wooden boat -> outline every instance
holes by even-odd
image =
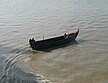
[[[70,42],[75,41],[76,38],[79,32],[79,28],[76,32],[68,34],[65,34],[61,36],[47,39],[43,40],[35,41],[34,38],[30,39],[29,42],[30,45],[33,50],[40,50],[53,47],[61,45],[66,44]]]

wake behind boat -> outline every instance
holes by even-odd
[[[35,41],[34,38],[30,39],[29,42],[30,45],[33,50],[41,50],[46,48],[50,48],[53,47],[58,46],[69,43],[70,42],[75,41],[76,38],[79,32],[79,28],[78,31],[77,31],[73,33],[67,34],[65,33],[64,35],[56,37],[43,40]]]

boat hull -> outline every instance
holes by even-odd
[[[29,43],[32,49],[35,50],[40,50],[44,49],[58,46],[69,43],[70,42],[75,41],[76,38],[79,32],[79,29],[77,32],[69,34],[66,36],[62,35],[64,36],[61,36],[57,37],[44,40],[36,41],[34,39],[32,43],[30,39],[29,42]]]

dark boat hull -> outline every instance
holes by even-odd
[[[78,31],[74,33],[68,34],[69,35],[65,37],[64,35],[62,36],[57,37],[44,40],[39,41],[35,41],[35,39],[32,43],[30,39],[29,42],[29,43],[32,49],[35,50],[40,50],[53,47],[58,46],[65,44],[66,44],[75,40],[79,32],[79,29]]]

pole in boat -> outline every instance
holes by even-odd
[[[44,39],[44,33],[43,35],[43,41]]]

